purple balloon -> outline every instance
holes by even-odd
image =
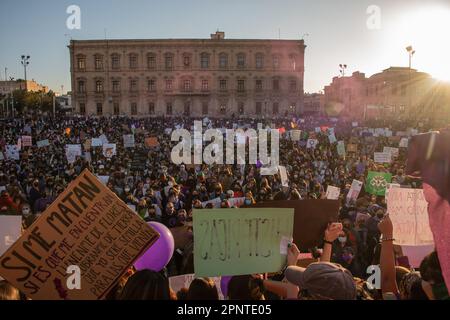
[[[257,168],[261,168],[262,166],[262,162],[261,164],[260,160],[257,160],[256,166]]]
[[[159,272],[168,264],[172,257],[174,250],[174,240],[173,236],[171,232],[166,226],[162,224],[157,222],[152,221],[147,223],[160,234],[159,239],[143,254],[137,260],[134,265],[137,270],[142,270],[147,269]]]
[[[221,279],[220,285],[221,287],[221,291],[225,299],[227,298],[228,294],[228,286],[230,281],[232,277],[233,276],[222,276]]]

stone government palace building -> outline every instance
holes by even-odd
[[[303,108],[304,80],[304,60],[305,46],[303,40],[225,39],[224,32],[217,32],[208,39],[95,40],[71,40],[69,48],[71,59],[71,77],[75,112],[84,115],[177,116],[244,117],[278,117],[300,113]]]

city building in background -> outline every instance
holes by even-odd
[[[31,92],[42,92],[47,93],[49,90],[47,86],[40,84],[33,80],[27,80],[27,81],[20,79],[16,80],[0,81],[0,95],[5,95],[10,94],[16,90],[25,90]]]
[[[325,95],[322,93],[305,93],[304,98],[303,104],[304,106],[303,110],[303,114],[308,115],[323,115],[324,111],[325,99]]]
[[[383,118],[450,118],[450,84],[433,79],[429,74],[405,67],[391,67],[366,79],[365,73],[355,72],[349,77],[335,77],[330,85],[325,87],[325,109],[329,111],[338,110],[341,115],[356,119]]]
[[[116,40],[71,40],[70,45],[72,93],[73,105],[76,113],[84,115],[179,116],[240,117],[281,117],[303,113],[304,63],[305,44],[303,40],[225,39],[224,32],[217,32],[208,39]]]

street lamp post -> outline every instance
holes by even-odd
[[[27,76],[26,70],[28,65],[29,65],[29,61],[30,57],[29,55],[22,55],[21,58],[21,64],[23,65],[24,69],[24,76],[25,84],[26,86]]]
[[[347,68],[348,67],[347,64],[339,64],[340,72],[341,76],[344,77],[345,75],[345,71]]]
[[[414,50],[412,46],[409,46],[405,48],[408,53],[409,59],[409,77],[407,89],[408,89],[408,96],[409,104],[408,108],[409,110],[409,114],[411,114],[412,108],[411,89],[412,70],[412,59],[416,51]]]

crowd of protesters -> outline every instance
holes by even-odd
[[[175,143],[165,129],[179,127],[190,129],[194,119],[184,118],[148,118],[136,119],[125,117],[100,118],[96,117],[23,117],[2,120],[0,128],[0,148],[3,152],[0,171],[0,215],[22,215],[24,228],[28,227],[81,172],[86,168],[98,176],[107,177],[106,185],[136,211],[144,220],[161,222],[173,231],[177,249],[166,269],[160,273],[147,270],[128,273],[108,295],[108,299],[158,299],[199,300],[218,299],[218,289],[212,280],[207,278],[196,278],[188,288],[175,292],[169,286],[168,276],[193,273],[192,209],[202,208],[205,201],[221,198],[221,208],[230,207],[229,198],[244,198],[247,206],[259,201],[282,200],[322,199],[329,185],[341,188],[339,222],[329,225],[323,236],[323,246],[310,250],[315,261],[305,268],[297,267],[298,247],[293,243],[289,250],[287,268],[278,274],[235,276],[229,282],[226,298],[252,300],[275,299],[444,299],[448,297],[436,253],[432,252],[423,260],[419,272],[397,265],[392,224],[386,212],[385,196],[371,195],[362,190],[356,203],[346,204],[346,197],[353,180],[365,181],[368,171],[391,172],[394,182],[406,187],[421,188],[421,181],[405,176],[406,148],[400,148],[400,154],[387,165],[373,162],[373,154],[387,146],[398,147],[398,139],[387,136],[364,135],[364,128],[389,128],[393,133],[415,128],[422,132],[441,128],[441,124],[428,122],[374,121],[359,123],[328,117],[306,117],[300,119],[208,119],[207,124],[212,128],[256,127],[258,123],[287,131],[293,129],[302,130],[301,141],[294,141],[283,133],[280,140],[279,162],[286,167],[289,187],[283,186],[280,175],[262,176],[258,165],[176,165],[171,162],[170,154]],[[96,138],[103,134],[110,143],[116,143],[117,154],[107,159],[100,148],[90,147],[72,163],[67,162],[65,148],[67,144],[83,144],[87,139]],[[6,145],[15,145],[23,135],[32,136],[33,147],[22,147],[19,160],[8,159],[4,153]],[[381,290],[370,288],[365,281],[367,267],[379,263],[382,273]],[[337,153],[336,143],[330,143],[326,128],[334,128],[337,140],[357,145],[357,150],[342,156]],[[20,299],[19,292],[5,282],[0,282],[0,299]],[[134,134],[135,144],[134,148],[124,148],[123,135]],[[307,148],[306,141],[312,137],[320,141],[315,148]],[[157,137],[157,146],[148,147],[145,143],[147,137]],[[49,139],[49,146],[37,147],[36,142]],[[319,132],[315,128],[325,128]]]

